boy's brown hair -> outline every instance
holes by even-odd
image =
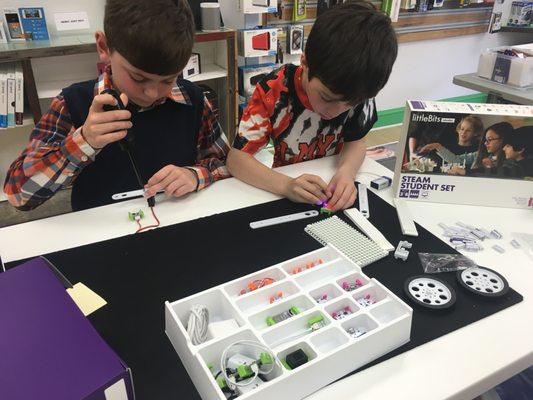
[[[386,84],[397,56],[398,49],[396,35],[389,17],[382,12],[377,10],[371,3],[365,0],[347,0],[345,3],[334,7],[318,17],[313,26],[306,43],[305,55],[309,70],[309,80],[316,76],[333,94],[342,95],[344,101],[356,104],[366,99],[374,97]]]
[[[147,73],[162,75],[171,75],[182,71],[191,56],[195,33],[193,15],[186,0],[107,0],[105,8],[104,29],[110,51],[117,51],[133,66]]]

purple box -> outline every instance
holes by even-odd
[[[42,259],[34,259],[26,263],[0,274],[0,399],[21,400],[49,399],[60,400],[134,400],[134,395],[131,371],[104,341],[73,301],[57,278]]]

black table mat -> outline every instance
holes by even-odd
[[[88,317],[106,341],[132,369],[137,399],[196,399],[200,398],[178,356],[164,332],[164,300],[174,301],[321,247],[319,243],[304,232],[305,226],[325,216],[254,230],[250,229],[248,224],[253,221],[308,210],[310,206],[292,203],[285,199],[259,205],[158,229],[137,235],[132,235],[45,255],[73,283],[82,282],[106,299],[109,304]],[[490,301],[466,292],[456,283],[455,273],[442,273],[437,276],[450,283],[456,291],[457,301],[453,309],[445,312],[433,312],[411,305],[414,310],[410,342],[361,369],[377,363],[425,343],[520,302],[523,297],[512,289],[501,299]],[[406,239],[414,244],[407,262],[394,259],[392,255],[364,268],[364,274],[377,279],[404,300],[403,285],[406,278],[423,273],[417,252],[449,253],[454,251],[432,234],[418,225],[419,236],[415,238],[402,236],[395,209],[369,191],[371,222],[378,227],[393,245]],[[11,268],[23,261],[8,264]],[[336,215],[347,221],[342,213]],[[132,222],[132,232],[136,229]]]

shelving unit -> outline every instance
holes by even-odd
[[[96,65],[94,65],[94,74],[90,74],[90,69],[80,72],[73,71],[67,75],[58,76],[59,79],[43,79],[36,76],[33,60],[54,57],[96,53],[96,47],[93,34],[53,38],[49,41],[15,42],[0,45],[0,63],[18,62],[22,63],[24,74],[24,86],[27,102],[23,125],[0,131],[0,182],[4,181],[6,172],[10,164],[20,153],[28,142],[28,130],[41,119],[42,113],[40,100],[53,98],[64,88],[74,83],[97,78]],[[188,80],[198,83],[206,83],[217,92],[219,100],[219,120],[231,144],[237,124],[237,95],[236,32],[229,28],[215,32],[197,32],[193,51],[201,53],[202,73]],[[47,69],[53,72],[56,65],[47,65]],[[0,190],[0,201],[6,200],[5,195]]]
[[[165,303],[165,331],[204,400],[226,399],[213,377],[220,368],[221,357],[225,348],[237,341],[250,340],[268,347],[280,362],[287,354],[301,348],[310,360],[292,371],[278,362],[260,386],[238,397],[239,399],[270,400],[300,399],[398,347],[410,340],[412,309],[378,281],[367,277],[358,266],[332,246],[328,246],[177,301]],[[216,337],[208,336],[206,341],[197,345],[193,344],[187,332],[187,322],[192,305],[204,305],[208,308],[210,321],[234,319],[239,327]],[[298,306],[299,313],[271,326],[266,321],[268,317],[287,310]],[[275,282],[242,295],[241,291],[250,281],[271,278]],[[323,317],[323,327],[313,331],[308,330],[308,320],[318,316]],[[331,315],[349,306],[353,313],[337,320]],[[357,278],[361,286],[352,291],[343,290],[344,282],[354,282]],[[308,265],[321,259],[320,264],[293,275],[294,268]],[[240,353],[257,360],[258,355],[249,348]],[[281,291],[283,295],[281,299],[271,304],[270,298]],[[352,336],[349,332],[352,328],[363,334]],[[328,295],[327,301],[318,303],[324,294]]]
[[[436,8],[423,12],[401,10],[398,21],[393,23],[400,43],[427,40],[439,39],[445,37],[459,36],[485,32],[490,18],[492,7],[485,4],[472,4],[467,7],[461,7],[458,0],[445,0],[442,8]],[[308,37],[317,14],[316,5],[308,5],[306,19],[296,22],[292,21],[293,0],[282,0],[282,11],[281,16],[272,14],[265,15],[263,23],[275,26],[282,26],[296,23],[304,25],[304,37]],[[371,2],[379,9],[381,9],[381,0]]]
[[[500,31],[503,32],[510,32],[529,33],[533,33],[533,26],[529,25],[531,26],[525,27],[516,27],[506,26],[502,27]]]
[[[40,120],[42,113],[38,99],[51,98],[57,95],[61,89],[73,83],[95,78],[96,74],[89,76],[78,76],[74,78],[40,82],[35,81],[32,59],[91,53],[97,51],[93,35],[82,35],[53,38],[48,41],[41,41],[0,44],[0,63],[11,62],[21,62],[24,70],[24,85],[29,109],[35,123]],[[236,43],[235,30],[225,29],[215,32],[197,32],[195,39],[195,47],[209,43],[217,53],[212,62],[202,66],[202,74],[190,78],[193,82],[216,81],[223,80],[223,82],[216,82],[218,87],[224,88],[222,92],[217,91],[223,104],[222,123],[228,136],[232,136],[237,123],[236,82]],[[218,45],[223,42],[223,46]]]

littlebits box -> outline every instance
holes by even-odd
[[[256,57],[276,55],[277,49],[277,28],[269,28],[265,29],[243,30],[239,31],[239,55],[246,57]]]
[[[64,287],[42,259],[35,259],[0,274],[0,325],[1,329],[0,352],[0,399],[16,399],[25,400],[42,399],[65,400],[135,400],[131,372],[126,365],[103,340],[67,293]]]
[[[184,79],[188,79],[201,73],[201,69],[200,54],[198,53],[192,53],[192,54],[189,60],[182,73]]]
[[[533,107],[508,104],[453,103],[425,101],[408,101],[404,117],[403,132],[400,139],[393,185],[395,196],[405,200],[515,208],[533,209]]]

